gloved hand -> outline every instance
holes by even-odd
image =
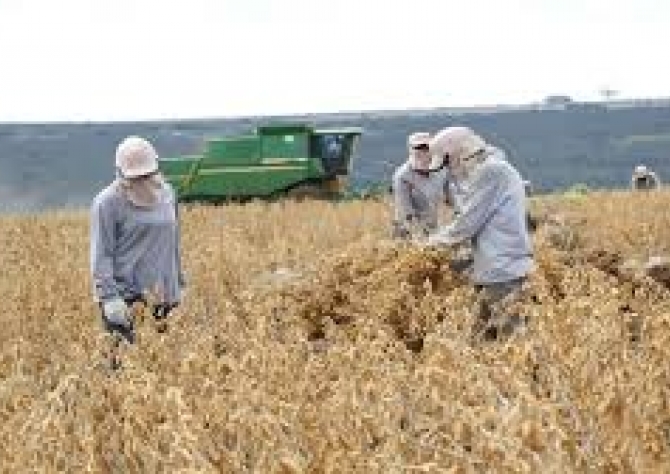
[[[432,247],[427,237],[423,235],[414,235],[411,240],[411,243],[416,247],[423,250],[423,249],[427,249]]]
[[[127,328],[131,328],[131,323],[129,319],[129,308],[123,299],[119,298],[115,298],[104,303],[103,308],[104,315],[108,322],[112,324]]]
[[[473,258],[457,258],[449,259],[449,268],[453,271],[457,273],[463,273],[468,274],[473,264]]]
[[[392,224],[392,230],[391,237],[394,239],[399,239],[403,240],[411,237],[411,234],[407,228],[401,223],[395,220]]]

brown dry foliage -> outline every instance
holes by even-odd
[[[520,308],[531,319],[528,331],[501,343],[473,344],[468,340],[475,298],[471,287],[446,267],[449,251],[422,250],[386,241],[389,210],[383,202],[332,204],[305,202],[188,209],[183,213],[184,260],[191,286],[184,305],[173,314],[168,333],[157,333],[146,317],[140,324],[138,345],[123,350],[124,369],[110,372],[105,362],[110,341],[101,331],[98,312],[89,295],[87,218],[83,213],[0,218],[0,300],[5,304],[0,319],[0,451],[1,471],[188,472],[665,472],[670,471],[670,291],[651,279],[618,270],[622,261],[667,253],[670,240],[670,194],[595,194],[581,200],[541,199],[533,203],[539,216],[554,216],[560,211],[564,225],[543,225],[535,236],[537,268]]]

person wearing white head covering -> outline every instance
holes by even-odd
[[[408,138],[408,159],[394,172],[392,184],[394,208],[393,237],[398,238],[411,238],[413,228],[425,234],[436,229],[438,224],[438,212],[440,203],[444,201],[450,197],[448,171],[444,169],[430,171],[431,158],[428,147],[430,139],[430,134],[423,132],[412,133]]]
[[[640,190],[644,191],[658,189],[661,184],[657,174],[644,165],[639,165],[635,167],[631,180],[631,188],[634,190]]]
[[[176,197],[171,187],[165,182],[158,169],[158,156],[152,144],[143,138],[132,136],[126,138],[118,145],[115,158],[117,178],[96,196],[91,207],[91,269],[94,299],[100,304],[105,327],[109,332],[121,334],[129,343],[134,342],[134,330],[129,308],[134,303],[152,301],[154,318],[162,323],[158,327],[164,329],[164,320],[175,306],[180,302],[184,281],[181,264],[180,243]]]
[[[450,127],[441,131],[433,137],[429,145],[433,158],[433,167],[446,166],[463,188],[461,212],[451,223],[428,237],[427,245],[455,245],[465,242],[471,242],[473,247],[473,264],[470,275],[480,297],[480,307],[479,318],[475,325],[475,334],[495,339],[500,332],[509,334],[520,321],[519,316],[506,314],[501,305],[518,293],[533,267],[532,247],[526,220],[526,198],[523,180],[518,172],[505,158],[501,151],[488,145],[482,138],[467,127]]]

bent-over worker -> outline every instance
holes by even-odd
[[[454,180],[461,185],[463,190],[461,211],[450,224],[429,236],[428,245],[456,245],[470,241],[473,249],[473,265],[469,274],[479,295],[479,309],[474,328],[475,337],[481,335],[486,339],[496,339],[501,332],[509,335],[522,321],[518,315],[508,313],[504,308],[520,291],[523,284],[533,267],[532,244],[527,228],[526,215],[526,198],[523,180],[515,168],[505,159],[502,151],[490,146],[478,135],[467,127],[449,127],[439,132],[430,142],[430,150],[434,158],[433,167],[444,165],[448,167]]]

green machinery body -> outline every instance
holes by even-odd
[[[316,129],[306,125],[271,125],[257,128],[253,134],[248,135],[207,140],[202,154],[160,159],[159,168],[176,190],[180,200],[222,201],[232,199],[275,196],[308,189],[328,195],[337,195],[343,191],[351,168],[352,158],[362,130],[356,127],[344,128]]]

